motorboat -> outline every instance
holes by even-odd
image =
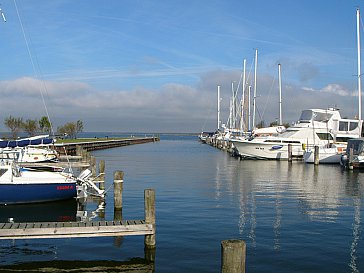
[[[341,156],[340,163],[343,167],[351,169],[363,169],[364,167],[364,138],[360,138],[356,139],[352,139],[348,141],[347,145],[346,152]]]
[[[262,136],[252,137],[248,139],[230,139],[238,151],[241,157],[246,158],[263,159],[288,160],[288,148],[290,143],[292,151],[292,157],[298,158],[302,158],[307,147],[313,147],[317,145],[322,146],[334,142],[334,138],[338,141],[346,141],[359,133],[362,125],[362,121],[351,119],[342,119],[338,109],[331,108],[329,109],[308,109],[302,111],[299,121],[291,127],[287,128],[285,132],[270,136]]]

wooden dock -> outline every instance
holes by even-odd
[[[121,221],[100,221],[78,222],[45,222],[23,223],[0,223],[0,239],[29,239],[52,238],[63,238],[86,237],[116,236],[139,235],[151,235],[155,233],[155,229],[153,224],[147,224],[145,220],[123,220]]]
[[[51,238],[62,238],[85,237],[117,236],[140,235],[145,235],[145,246],[148,248],[155,248],[155,242],[156,223],[155,218],[155,191],[152,189],[145,189],[144,194],[144,206],[145,220],[127,220],[115,219],[118,215],[115,212],[118,208],[114,205],[114,220],[112,221],[94,221],[72,222],[41,222],[15,223],[17,222],[0,223],[0,239],[28,239]],[[114,183],[118,182],[119,184],[123,183],[123,179],[119,181],[114,181]],[[121,198],[121,193],[115,194]]]
[[[54,144],[55,148],[60,155],[65,155],[65,154],[74,156],[78,155],[78,149],[82,149],[87,151],[91,151],[112,148],[145,143],[156,142],[160,140],[160,138],[155,136],[150,137],[139,137],[125,138],[115,139],[97,140],[99,139],[91,140],[87,140],[79,142],[67,143],[62,143],[62,140],[59,140]]]

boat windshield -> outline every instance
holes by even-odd
[[[325,113],[327,112],[321,113],[323,112],[318,112],[310,110],[303,110],[300,117],[300,123],[308,123],[312,121],[310,120],[322,122],[326,122],[331,119],[332,115],[331,113]]]
[[[300,123],[309,123],[311,121],[312,117],[312,110],[303,110],[301,114],[300,119],[299,118]]]
[[[351,153],[350,152],[350,148],[353,148],[353,154],[356,155],[360,155],[364,153],[364,141],[360,139],[350,139],[349,141],[348,139],[347,150],[347,154]]]

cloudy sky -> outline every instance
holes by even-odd
[[[274,121],[278,116],[278,62],[282,67],[283,101],[283,121],[290,122],[297,120],[302,109],[336,107],[341,108],[343,117],[354,117],[358,112],[356,17],[356,8],[364,5],[359,0],[303,1],[281,0],[274,1],[268,0],[251,1],[243,0],[201,0],[197,1],[183,0],[158,1],[154,0],[108,0],[104,1],[88,0],[5,0],[0,4],[7,21],[0,21],[1,42],[0,47],[1,64],[0,69],[0,131],[7,131],[2,121],[9,116],[36,119],[48,114],[55,128],[67,122],[82,120],[86,131],[135,132],[197,132],[216,129],[217,85],[221,86],[222,121],[227,121],[232,82],[239,82],[242,72],[244,58],[247,63],[248,84],[253,84],[254,60],[255,49],[258,49],[257,85],[257,120]]]

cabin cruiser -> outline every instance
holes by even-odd
[[[253,137],[248,139],[231,139],[235,147],[238,151],[241,157],[246,158],[263,159],[288,160],[288,148],[290,143],[292,148],[292,157],[302,158],[306,147],[313,147],[316,145],[322,146],[335,141],[346,141],[355,135],[359,134],[362,121],[351,119],[342,119],[338,109],[331,108],[329,109],[308,109],[302,111],[299,121],[291,127],[287,128],[285,132],[266,137],[262,136]]]

